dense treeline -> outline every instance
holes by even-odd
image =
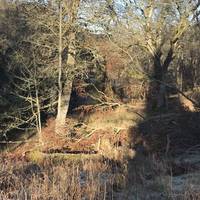
[[[42,121],[50,114],[55,116],[57,120],[56,132],[62,131],[69,106],[71,93],[77,79],[83,79],[87,82],[97,85],[92,90],[97,96],[90,96],[99,103],[110,102],[129,101],[133,98],[147,100],[150,110],[159,110],[166,109],[168,96],[172,93],[183,92],[190,90],[198,90],[200,68],[199,47],[200,43],[199,34],[199,1],[125,1],[112,1],[108,0],[96,1],[23,1],[11,2],[1,0],[0,27],[0,103],[1,117],[0,134],[5,139],[7,133],[14,129],[36,128],[40,135]],[[138,88],[138,84],[142,88],[138,95],[134,88]],[[105,93],[102,98],[101,91]],[[197,106],[198,102],[193,101]]]

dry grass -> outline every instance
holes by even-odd
[[[67,200],[96,199],[101,200],[108,198],[112,195],[112,188],[114,177],[111,171],[111,167],[109,163],[103,162],[92,162],[92,160],[87,160],[87,162],[83,162],[78,164],[76,163],[66,161],[62,162],[49,161],[38,164],[34,163],[19,161],[14,163],[10,161],[6,163],[1,159],[0,180],[0,199],[6,200],[7,199],[14,200],[18,199],[23,200],[27,199],[38,200],[48,200],[52,199],[59,200]]]
[[[170,166],[167,159],[158,159],[154,157],[150,156],[136,155],[136,158],[128,162],[127,169],[127,186],[126,188],[118,199],[135,200],[139,199],[146,200],[200,200],[200,171],[194,172],[189,173],[191,174],[185,174],[178,176],[173,176],[169,171]]]
[[[122,161],[129,159],[133,159],[135,157],[136,153],[133,149],[128,148],[128,146],[122,145],[124,146],[119,145],[121,146],[113,145],[113,144],[110,140],[106,138],[102,138],[100,141],[99,146],[99,153],[105,157],[112,160],[124,162]]]
[[[161,160],[151,156],[147,157],[136,153],[136,157],[132,160],[121,160],[95,159],[80,159],[78,163],[73,160],[53,159],[46,159],[39,163],[33,162],[10,160],[6,158],[1,158],[0,179],[0,199],[5,200],[24,200],[28,199],[35,200],[80,200],[84,199],[89,200],[116,200],[135,200],[139,199],[144,200],[200,200],[199,185],[199,173],[184,174],[177,179],[177,177],[173,177],[168,173],[169,167],[166,160]]]
[[[199,176],[200,172],[188,174],[183,174],[179,177],[173,177],[171,173],[172,167],[167,159],[158,157],[154,155],[149,155],[147,150],[148,156],[142,152],[135,145],[136,151],[130,148],[130,143],[134,143],[134,138],[130,138],[128,129],[134,125],[139,119],[138,115],[124,107],[116,108],[118,109],[94,113],[89,116],[86,121],[88,126],[92,129],[98,130],[89,135],[82,135],[82,129],[79,130],[80,134],[76,134],[76,139],[72,146],[68,141],[68,146],[73,150],[86,150],[90,147],[98,152],[97,154],[67,154],[59,153],[47,154],[36,151],[25,151],[25,158],[28,160],[16,160],[14,154],[11,159],[0,157],[0,200],[62,200],[139,200],[200,200]],[[151,134],[150,143],[157,151],[165,147],[165,137],[162,141],[161,137],[167,130],[165,129],[171,121],[165,119],[164,122],[156,119],[144,126],[145,131],[157,134]],[[62,147],[66,141],[57,144],[57,140],[53,135],[53,122],[50,126],[46,127],[46,140],[49,139],[53,143],[46,146],[50,147]],[[179,123],[182,125],[183,119],[175,118],[175,123],[169,127],[175,129]],[[24,147],[20,151],[30,149],[30,146]],[[173,143],[171,143],[171,149],[174,151]],[[184,130],[181,126],[179,130]],[[117,131],[124,128],[125,130]],[[131,132],[132,136],[135,134]]]
[[[110,110],[106,111],[99,112],[92,114],[87,118],[87,122],[88,126],[96,130],[101,129],[106,130],[110,129],[111,130],[117,131],[123,129],[127,129],[131,127],[137,123],[139,117],[135,112],[131,112],[130,110],[125,107],[121,107],[121,106],[111,111]]]

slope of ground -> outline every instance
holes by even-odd
[[[200,199],[199,188],[200,165],[199,136],[199,113],[182,112],[180,113],[168,113],[146,117],[144,113],[145,109],[143,105],[134,105],[125,104],[112,107],[109,105],[97,107],[81,109],[74,115],[67,118],[66,131],[57,136],[54,132],[55,120],[50,118],[42,131],[43,143],[38,152],[38,145],[36,136],[16,149],[13,153],[2,155],[1,161],[0,182],[0,198],[15,199],[77,199],[103,199],[128,199],[133,200],[140,199],[145,200],[168,199],[177,200],[182,199],[189,200]]]

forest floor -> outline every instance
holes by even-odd
[[[162,114],[158,113],[150,117],[145,112],[144,102],[132,105],[126,104],[114,107],[105,105],[99,107],[93,106],[80,107],[73,116],[67,117],[65,133],[58,135],[54,134],[55,120],[50,118],[42,130],[42,135],[43,145],[38,145],[38,138],[34,136],[11,152],[6,152],[1,154],[0,163],[0,199],[39,199],[57,199],[61,200],[66,199],[72,200],[87,199],[99,199],[135,200],[139,199],[146,200],[166,199],[179,200],[196,200],[200,199],[200,138],[199,133],[200,127],[200,114],[183,111],[177,112],[169,112]]]

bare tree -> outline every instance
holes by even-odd
[[[57,92],[57,111],[55,131],[58,133],[62,132],[65,124],[65,120],[68,110],[72,86],[73,78],[77,70],[77,66],[75,66],[76,39],[77,25],[77,19],[80,2],[79,0],[73,1],[66,1],[62,0],[60,1],[36,2],[36,1],[25,4],[24,8],[27,16],[28,16],[28,22],[33,28],[34,33],[29,36],[25,42],[30,43],[37,50],[36,57],[40,66],[42,66],[44,71],[46,71],[46,76],[51,77],[53,85],[49,85],[49,89],[52,93]],[[83,71],[80,68],[83,66],[79,66],[79,71],[79,72]],[[57,82],[54,81],[57,76]],[[50,98],[49,101],[53,101]]]
[[[139,54],[134,50],[139,48],[139,52],[142,52],[151,62],[146,70],[141,66],[139,70],[146,74],[150,78],[149,97],[156,108],[161,108],[165,107],[166,93],[166,84],[165,84],[169,68],[175,56],[177,51],[180,47],[179,42],[180,40],[193,23],[193,21],[198,13],[198,10],[200,3],[199,1],[188,1],[184,2],[176,1],[166,1],[162,0],[156,1],[152,0],[148,1],[129,1],[125,0],[121,1],[110,0],[105,2],[106,20],[110,22],[103,27],[105,27],[104,31],[108,33],[110,39],[121,49],[123,53],[127,54],[130,60],[130,67],[137,63],[136,59],[142,64],[140,59],[141,55],[137,56]],[[110,20],[107,19],[109,15]]]

